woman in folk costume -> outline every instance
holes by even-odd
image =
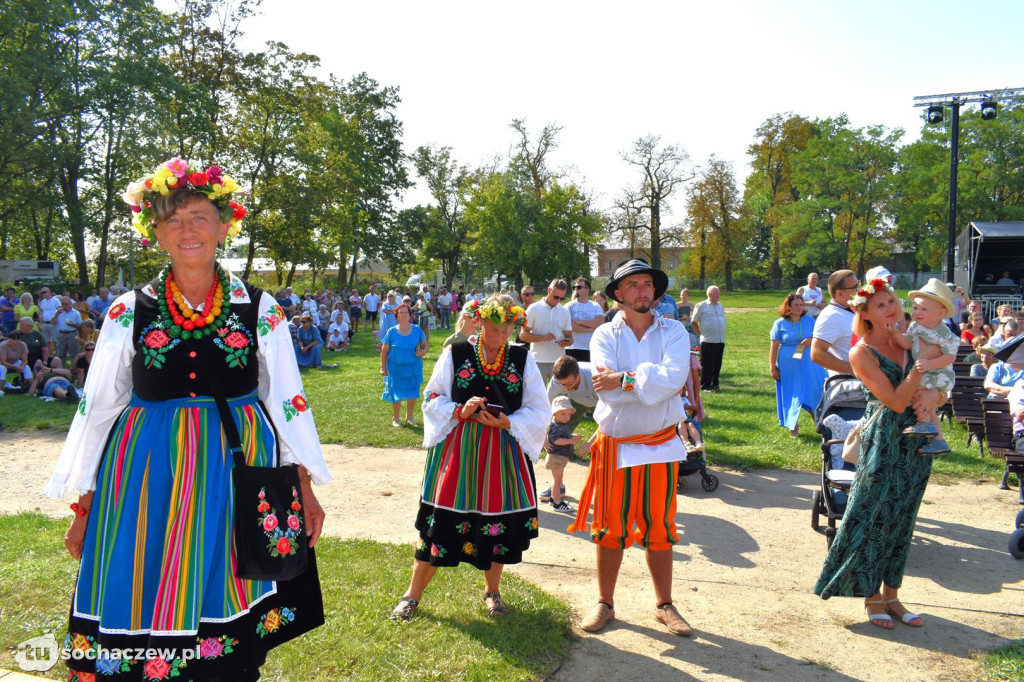
[[[517,563],[538,533],[536,491],[533,464],[537,460],[552,413],[538,367],[524,347],[509,344],[509,337],[525,319],[525,312],[507,295],[493,295],[484,303],[470,299],[462,314],[480,321],[480,335],[465,341],[456,341],[442,351],[425,389],[424,416],[424,445],[428,448],[420,506],[415,525],[420,535],[410,586],[393,611],[392,620],[408,621],[417,609],[422,594],[439,566],[455,566],[464,561],[485,572],[485,601],[490,617],[507,615],[508,609],[499,591],[503,565]]]
[[[331,480],[303,391],[285,315],[272,297],[223,269],[215,260],[216,249],[238,232],[246,209],[231,200],[239,185],[219,168],[191,169],[186,161],[174,157],[129,187],[124,197],[135,213],[133,225],[147,243],[153,236],[170,257],[170,264],[155,280],[121,296],[108,308],[86,384],[87,398],[81,401],[47,492],[50,497],[79,494],[65,542],[72,556],[81,559],[65,646],[73,651],[71,680],[147,680],[171,677],[181,680],[256,680],[268,650],[324,623],[321,593],[313,554],[306,572],[291,581],[258,581],[235,578],[236,548],[233,538],[233,463],[213,395],[223,394],[240,433],[244,456],[250,466],[299,465],[302,509],[281,519],[290,526],[289,542],[316,544],[325,515],[310,486]],[[118,659],[95,653],[137,648],[175,651],[171,657]]]

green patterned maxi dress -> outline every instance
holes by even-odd
[[[882,583],[894,588],[900,588],[918,512],[931,472],[932,458],[916,454],[916,450],[925,441],[923,436],[903,436],[902,430],[916,420],[912,409],[897,413],[883,406],[871,394],[865,415],[868,420],[877,409],[882,412],[863,432],[858,465],[843,518],[813,591],[824,599],[834,596],[868,597],[878,592]],[[878,359],[882,370],[896,388],[912,365],[901,371],[898,364],[871,349]]]

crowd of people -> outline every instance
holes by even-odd
[[[412,620],[438,568],[467,563],[483,571],[486,613],[498,619],[511,611],[500,590],[504,565],[519,563],[539,534],[539,504],[571,516],[568,532],[586,532],[595,546],[595,603],[579,627],[597,633],[615,618],[615,589],[624,551],[635,543],[645,550],[655,600],[651,615],[674,635],[689,636],[693,630],[673,601],[673,545],[678,544],[676,494],[680,463],[703,450],[704,392],[723,390],[728,314],[715,285],[695,304],[685,288],[672,298],[666,273],[637,258],[622,262],[601,291],[583,277],[487,295],[424,285],[414,291],[379,288],[295,293],[288,287],[271,296],[222,269],[215,259],[217,249],[237,233],[246,210],[231,199],[237,185],[214,166],[200,172],[173,158],[125,192],[138,231],[165,251],[170,264],[156,280],[133,290],[54,297],[49,287],[0,298],[3,327],[0,360],[5,386],[56,399],[81,400],[46,494],[77,494],[64,545],[80,565],[68,637],[112,649],[199,645],[207,653],[188,672],[199,679],[256,679],[284,618],[293,637],[323,624],[324,611],[313,550],[326,517],[311,487],[331,481],[298,369],[324,367],[323,353],[345,352],[356,333],[371,334],[380,353],[381,400],[392,405],[393,427],[418,426],[414,410],[421,404],[426,462],[414,526],[419,535],[408,587],[390,615],[397,622]],[[800,414],[816,407],[827,374],[853,374],[869,395],[846,512],[813,588],[818,596],[862,596],[869,621],[880,628],[924,625],[898,598],[917,515],[936,455],[949,451],[934,413],[953,388],[951,366],[960,342],[972,344],[988,390],[1011,401],[1016,447],[1024,452],[1024,314],[1000,308],[992,321],[959,288],[934,280],[909,294],[913,312],[905,313],[888,272],[876,267],[862,281],[849,269],[829,275],[827,301],[816,274],[783,299],[769,334],[769,375],[775,380],[778,422],[796,438]],[[237,574],[232,534],[240,509],[231,503],[232,467],[239,460],[254,468],[296,467],[287,531],[260,495],[251,503],[277,557],[305,539],[311,563],[297,579],[248,579]],[[577,508],[568,503],[564,471],[574,456],[591,456]],[[448,332],[424,388],[424,359],[436,330]],[[81,675],[106,671],[108,662],[86,658],[68,663]],[[534,467],[543,452],[549,479],[538,484]],[[587,442],[576,429],[589,418],[598,428]]]

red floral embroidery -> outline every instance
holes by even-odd
[[[246,334],[237,331],[233,331],[226,335],[224,339],[225,344],[234,349],[239,349],[244,348],[250,344],[249,339]]]
[[[263,523],[263,527],[265,531],[271,531],[275,529],[278,525],[278,521],[274,513],[266,516]]]
[[[108,315],[111,320],[117,319],[121,314],[125,312],[126,308],[125,303],[118,303],[110,307]]]
[[[171,665],[167,661],[162,658],[155,658],[148,661],[144,667],[144,672],[149,679],[161,680],[166,678],[171,669]]]
[[[270,509],[270,505],[265,501],[262,501],[258,506],[258,511],[262,513]]]
[[[167,333],[159,329],[154,329],[144,336],[144,342],[147,347],[154,349],[164,348],[170,343],[171,339]]]
[[[294,408],[300,412],[305,412],[308,406],[308,403],[304,396],[300,395],[295,395],[291,401]]]
[[[289,554],[291,551],[291,543],[290,539],[286,537],[283,537],[278,540],[277,545],[277,550],[280,554],[285,555]],[[298,530],[296,528],[292,530]]]
[[[223,650],[224,646],[217,638],[210,637],[202,641],[200,645],[200,656],[204,658],[215,658],[219,656]]]

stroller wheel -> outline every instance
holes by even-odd
[[[1015,528],[1019,529],[1024,527],[1024,508],[1017,513],[1015,521]]]
[[[686,492],[688,487],[687,482],[685,478],[680,475],[677,480],[677,492],[680,494]]]
[[[1012,533],[1009,538],[1008,547],[1010,554],[1016,559],[1020,559],[1024,558],[1024,528],[1019,528]]]
[[[824,528],[826,538],[827,548],[830,549],[833,543],[836,533],[836,529],[833,527],[826,527]]]
[[[711,492],[717,489],[719,482],[718,477],[711,475],[706,478],[702,479],[702,488],[706,491]]]

